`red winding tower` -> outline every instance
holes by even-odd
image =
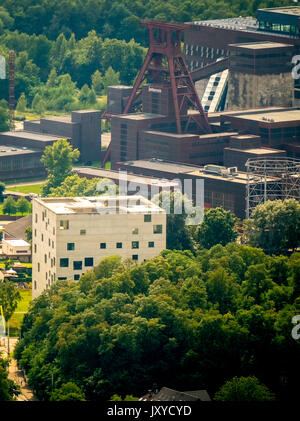
[[[182,32],[185,28],[185,24],[180,24],[146,20],[141,23],[149,29],[149,48],[144,62],[124,110],[124,114],[129,113],[133,105],[140,94],[140,89],[143,82],[146,78],[151,83],[170,83],[172,90],[177,130],[179,134],[183,131],[181,121],[181,117],[186,114],[186,107],[195,109],[199,114],[192,114],[188,117],[195,120],[203,132],[207,133],[211,133],[211,129],[207,119],[207,115],[203,109],[190,74],[182,54],[181,49]]]

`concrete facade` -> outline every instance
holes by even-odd
[[[33,298],[37,297],[54,282],[59,279],[78,280],[81,275],[98,263],[102,258],[114,255],[120,255],[123,259],[130,258],[137,262],[142,262],[146,259],[151,259],[160,253],[166,246],[166,212],[141,196],[123,196],[115,197],[101,196],[85,198],[39,198],[33,200],[32,275],[32,288]]]
[[[229,78],[228,83],[227,104],[228,110],[239,110],[253,108],[258,108],[276,106],[289,107],[293,106],[294,98],[294,80],[292,76],[292,58],[294,51],[294,46],[278,43],[258,42],[256,43],[234,44],[229,45],[230,53]]]

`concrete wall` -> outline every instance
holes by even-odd
[[[291,73],[284,73],[277,75],[259,75],[245,74],[237,72],[230,72],[229,77],[227,98],[228,110],[237,110],[275,106],[279,106],[288,107],[293,106],[294,88],[294,82]]]

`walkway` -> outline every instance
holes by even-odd
[[[9,373],[8,377],[20,386],[21,393],[17,397],[17,401],[37,401],[31,390],[28,386],[22,370],[18,369],[17,362],[12,356],[9,367]],[[0,343],[0,351],[4,357],[7,357],[7,337]],[[9,342],[10,348],[10,354],[12,355],[14,349],[18,341],[18,338],[10,338]]]

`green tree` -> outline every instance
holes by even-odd
[[[25,113],[27,105],[27,101],[26,97],[24,93],[22,93],[17,103],[16,110],[20,113]]]
[[[3,209],[2,207],[3,214],[6,214],[11,215],[16,214],[17,210],[17,207],[16,202],[13,198],[12,196],[9,196],[4,200],[3,205]]]
[[[27,242],[31,243],[32,241],[32,226],[28,226],[25,230],[25,237]]]
[[[3,359],[0,353],[0,400],[1,402],[6,401],[11,401],[15,400],[15,396],[19,394],[19,389],[17,385],[10,379],[8,377],[8,368],[9,362],[7,359]]]
[[[9,112],[6,101],[4,100],[0,100],[0,132],[8,131],[10,128],[10,117]]]
[[[86,401],[85,396],[83,392],[79,386],[72,382],[68,382],[68,383],[63,384],[58,388],[53,391],[50,397],[50,401]]]
[[[235,241],[237,237],[237,233],[234,228],[235,223],[235,219],[232,213],[221,208],[208,209],[205,213],[203,222],[200,226],[198,236],[200,244],[205,248],[210,248],[217,244],[226,245],[227,243]]]
[[[8,321],[14,312],[21,298],[21,297],[20,293],[15,284],[9,281],[4,281],[0,283],[0,305],[2,305],[3,309],[4,316],[6,321]]]
[[[268,254],[287,254],[289,250],[295,251],[300,245],[300,204],[294,199],[288,199],[284,201],[277,200],[273,201],[268,201],[263,204],[257,206],[252,213],[251,218],[248,222],[247,233],[250,245],[261,248]]]
[[[37,113],[38,114],[43,115],[45,111],[45,103],[42,97],[38,92],[34,97],[34,98],[32,102],[32,107],[33,111]]]
[[[48,174],[47,180],[43,186],[42,190],[42,194],[46,196],[51,192],[51,188],[55,188],[62,184],[67,177],[71,175],[72,171],[72,167],[74,163],[78,160],[80,153],[78,149],[73,149],[72,147],[66,139],[60,139],[51,146],[47,146],[44,151],[41,161],[44,165]]]
[[[112,180],[106,179],[92,178],[94,179],[88,179],[84,177],[79,177],[78,173],[73,175],[69,176],[56,188],[51,188],[51,192],[49,195],[53,197],[62,197],[85,196],[96,196],[105,194],[109,194],[114,195],[118,193],[118,186],[115,185]]]
[[[116,85],[120,85],[120,74],[119,72],[115,72],[111,66],[110,65],[106,71],[103,78],[103,85],[104,89],[103,91],[105,95],[107,92],[107,87],[110,86]]]
[[[2,182],[0,182],[0,202],[3,202],[4,197],[3,194],[5,190],[6,187],[4,183]]]
[[[229,401],[233,402],[240,401],[271,401],[275,400],[274,396],[271,392],[265,385],[261,384],[257,378],[253,376],[249,377],[235,377],[231,380],[226,382],[221,388],[215,395],[214,400],[219,401]]]
[[[17,211],[21,213],[23,216],[26,213],[28,213],[30,209],[30,204],[26,198],[25,197],[21,197],[17,200],[16,205]]]
[[[85,104],[88,103],[89,98],[90,94],[90,90],[87,84],[85,84],[81,89],[78,97],[79,101]]]
[[[92,75],[91,77],[92,81],[92,87],[97,95],[101,95],[104,87],[103,82],[103,76],[99,70],[96,70]]]
[[[188,216],[185,209],[191,207],[191,201],[182,195],[180,191],[169,192],[167,191],[162,191],[161,193],[153,198],[153,201],[166,210],[167,216],[167,225],[166,229],[167,237],[167,249],[174,250],[193,250],[193,244],[187,222]]]

